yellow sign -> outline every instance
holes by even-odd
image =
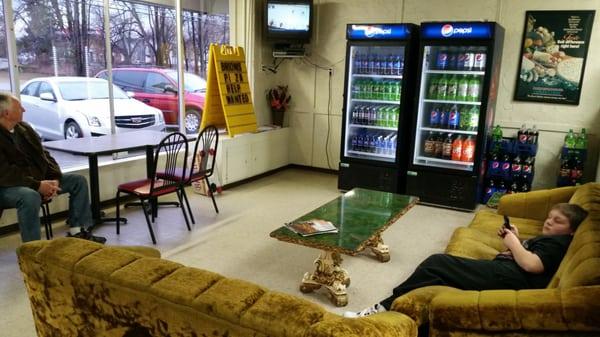
[[[226,126],[230,137],[242,133],[257,131],[256,117],[254,113],[243,48],[223,45],[211,44],[209,52],[208,75],[206,98],[201,128],[207,125],[214,125],[218,127]]]

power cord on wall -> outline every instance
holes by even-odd
[[[332,169],[330,162],[329,151],[329,145],[331,125],[330,116],[331,118],[331,104],[332,86],[332,82],[333,68],[320,65],[311,61],[309,58],[305,57],[301,59],[308,63],[316,68],[316,69],[327,70],[329,75],[328,84],[328,92],[327,115],[327,132],[326,137],[325,150],[328,168]]]

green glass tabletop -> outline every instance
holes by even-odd
[[[359,188],[355,188],[308,213],[294,220],[293,222],[300,222],[313,219],[320,219],[332,222],[338,229],[339,233],[330,233],[304,237],[283,226],[270,233],[270,236],[280,240],[316,248],[338,252],[350,255],[354,255],[363,250],[366,242],[382,232],[410,209],[418,201],[417,197],[396,194]]]

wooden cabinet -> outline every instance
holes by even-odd
[[[289,164],[289,152],[288,148],[289,136],[289,128],[283,128],[252,134],[247,134],[237,135],[231,138],[221,135],[217,158],[217,166],[221,180],[221,184],[225,185],[252,177],[278,168]]]

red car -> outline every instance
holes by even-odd
[[[113,68],[113,83],[125,91],[134,93],[132,97],[146,104],[159,109],[163,112],[166,125],[178,125],[178,118],[179,114],[178,105],[178,92],[177,71],[172,69],[152,68]],[[190,73],[185,73],[184,84],[185,94],[184,98],[186,111],[185,112],[185,125],[186,133],[197,133],[200,127],[202,112],[204,107],[206,88],[206,81],[197,75]],[[105,69],[95,76],[99,78],[107,79],[108,75]]]

